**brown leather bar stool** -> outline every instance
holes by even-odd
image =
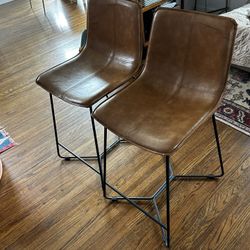
[[[109,93],[131,80],[138,71],[141,65],[142,49],[143,44],[141,28],[142,24],[140,7],[137,3],[125,0],[89,0],[88,7],[87,32],[87,43],[84,49],[75,57],[41,74],[36,80],[37,84],[49,92],[51,104],[56,143],[58,156],[69,161],[72,158],[77,158],[99,174],[101,170],[97,171],[86,161],[96,159],[100,161],[100,157],[97,141],[95,125],[93,118],[91,120],[95,143],[97,156],[89,156],[81,157],[77,155],[59,141],[52,95],[57,97],[70,104],[86,108],[92,113],[92,106],[98,101]],[[61,155],[60,148],[62,148],[69,152],[73,157],[66,157]],[[119,141],[111,145],[115,146]]]
[[[220,163],[219,174],[199,175],[173,175],[172,178],[189,178],[212,179],[223,176],[224,172],[215,118],[213,114],[221,100],[228,74],[232,53],[236,29],[236,24],[232,19],[201,13],[179,10],[159,9],[155,15],[149,45],[149,49],[144,69],[140,76],[131,84],[123,90],[98,106],[93,115],[95,119],[105,126],[106,130],[104,136],[104,151],[107,142],[107,129],[135,145],[151,152],[162,155],[166,161],[166,181],[151,197],[128,197],[106,181],[106,153],[104,152],[103,173],[103,181],[105,185],[104,197],[113,201],[125,200],[137,208],[161,227],[165,245],[170,247],[170,184],[171,174],[170,157],[193,133],[199,127],[208,119],[212,118]],[[163,191],[166,191],[166,225],[162,222],[156,200]],[[156,211],[157,219],[138,205],[135,201],[152,201]],[[111,197],[107,195],[106,186],[116,192],[119,196]]]

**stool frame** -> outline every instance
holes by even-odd
[[[224,169],[221,150],[218,132],[217,128],[215,115],[212,115],[212,121],[217,150],[220,165],[219,168],[220,172],[218,174],[196,175],[174,175],[173,170],[171,164],[171,160],[169,155],[164,155],[165,161],[165,175],[166,173],[165,181],[157,190],[152,196],[135,196],[131,197],[127,196],[121,192],[116,188],[107,182],[107,128],[104,128],[104,136],[103,167],[101,164],[100,167],[104,169],[99,172],[103,173],[101,174],[103,189],[103,194],[104,198],[113,202],[117,202],[122,200],[127,202],[142,212],[146,216],[154,222],[160,226],[162,234],[162,239],[166,247],[170,247],[170,181],[182,179],[187,180],[203,179],[204,180],[216,180],[224,175]],[[162,221],[159,208],[157,204],[157,200],[164,191],[166,191],[166,224]],[[137,201],[144,202],[152,202],[156,212],[156,218],[136,203]],[[107,195],[107,186],[112,190],[120,196],[111,196]],[[99,162],[101,163],[101,159]]]
[[[100,175],[102,170],[101,170],[100,166],[98,171],[92,166],[90,165],[88,161],[98,160],[98,166],[102,165],[101,164],[101,160],[104,156],[104,152],[100,153],[99,150],[97,139],[97,135],[95,123],[94,119],[92,116],[92,107],[89,107],[89,111],[91,120],[91,124],[93,133],[95,147],[96,153],[98,155],[92,156],[80,156],[75,153],[70,149],[59,141],[59,139],[57,125],[53,96],[50,92],[49,94],[50,98],[51,111],[53,124],[56,147],[58,157],[65,160],[66,161],[75,160],[79,160],[95,172]],[[111,151],[120,144],[120,143],[124,141],[118,137],[119,138],[108,147],[106,149],[106,153],[108,153]],[[70,154],[73,156],[65,156],[61,154],[60,148],[62,148]]]

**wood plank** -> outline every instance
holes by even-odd
[[[102,195],[99,176],[78,161],[65,162],[57,157],[55,148],[48,94],[35,84],[35,78],[43,71],[65,60],[79,50],[81,32],[86,28],[86,15],[84,6],[79,0],[77,5],[61,1],[46,0],[47,16],[44,16],[41,1],[33,1],[33,11],[26,0],[19,0],[0,5],[0,125],[5,127],[19,145],[0,155],[4,165],[3,177],[0,183],[0,249],[156,249],[165,249],[161,241],[160,228],[127,203],[112,203],[105,201]],[[225,125],[218,123],[226,173],[224,177],[217,181],[175,181],[171,183],[171,227],[172,249],[248,249],[250,244],[250,184],[250,150],[250,138]],[[164,170],[162,157],[144,151],[128,144],[122,144],[108,156],[108,180],[128,195],[151,195],[164,180]],[[193,172],[206,173],[215,172],[219,167],[211,124],[208,122],[195,133],[173,157],[174,170],[178,173],[189,173]],[[92,155],[95,151],[93,143],[88,110],[70,106],[55,98],[60,137],[80,154],[87,152]],[[164,219],[164,196],[159,198],[159,205]],[[102,143],[102,127],[98,125],[98,139]],[[57,20],[61,15],[68,25],[62,26]],[[114,135],[109,134],[109,142],[115,139]],[[144,205],[151,212],[152,206]]]

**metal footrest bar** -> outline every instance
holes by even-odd
[[[125,200],[129,203],[135,207],[145,215],[161,227],[163,240],[166,246],[170,246],[170,201],[169,203],[170,195],[170,185],[169,187],[170,179],[170,168],[171,168],[170,163],[170,157],[166,155],[166,179],[165,183],[161,185],[158,189],[152,196],[146,197],[129,197],[125,195],[116,188],[109,184],[106,180],[106,164],[107,156],[106,152],[107,140],[107,130],[105,127],[104,132],[104,146],[103,169],[102,182],[104,185],[103,194],[106,199],[113,201]],[[156,200],[163,191],[166,191],[166,214],[167,212],[166,224],[163,223],[160,214],[158,206]],[[136,203],[139,201],[152,201],[156,212],[156,218]],[[120,196],[108,197],[106,187],[108,187]]]
[[[85,161],[89,161],[96,160],[98,161],[98,157],[97,155],[91,156],[78,156],[76,157],[74,152],[68,148],[68,147],[61,143],[59,141],[57,129],[57,125],[56,121],[54,105],[53,98],[52,94],[50,94],[50,100],[51,108],[53,123],[54,130],[55,136],[56,145],[58,157],[67,161],[74,160],[74,159],[77,160],[81,159],[83,160],[85,164],[89,166],[89,164],[86,164]],[[118,139],[109,146],[106,148],[108,154],[110,152],[121,143],[126,142],[126,141],[118,137]],[[61,147],[74,156],[63,156],[60,151],[60,147]],[[89,111],[90,109],[90,114],[92,126],[92,129],[94,133],[95,134],[95,126],[93,118],[91,117],[92,109],[90,106]],[[96,135],[94,135],[95,144],[97,145],[97,140]],[[99,155],[102,160],[104,154],[103,152]]]
[[[61,144],[59,144],[60,146],[74,156],[74,159],[77,159],[86,165],[90,168],[95,172],[100,175],[100,171],[97,170],[93,167],[84,159],[76,154],[72,151],[68,149],[68,148]]]
[[[122,199],[127,201],[128,202],[132,205],[134,206],[148,217],[156,223],[162,227],[167,230],[167,229],[166,225],[156,219],[149,213],[138,205],[135,201],[140,201],[140,199],[138,198],[146,198],[148,197],[128,197],[121,192],[117,189],[108,183],[106,182],[105,184],[112,190],[118,194],[119,194],[119,199],[122,198]],[[112,200],[112,198],[107,196],[104,198],[111,200]],[[149,199],[145,199],[144,201],[152,200],[151,198]],[[114,201],[119,201],[115,199]]]
[[[155,193],[151,196],[127,196],[127,198],[136,201],[154,201],[152,200],[157,199],[166,188],[166,182],[164,182]],[[124,200],[126,199],[122,196],[115,196],[109,197],[111,196],[106,196],[105,198],[110,200],[113,201],[117,201]],[[114,188],[111,185],[106,182],[107,186],[108,186],[112,189]],[[170,179],[171,181],[171,178]]]
[[[125,200],[129,203],[135,207],[140,211],[146,216],[157,224],[161,227],[162,234],[162,238],[165,245],[168,247],[170,243],[170,201],[169,203],[170,189],[169,184],[170,180],[170,176],[171,175],[167,174],[166,178],[166,182],[161,185],[161,186],[152,196],[148,197],[128,197],[111,185],[104,180],[106,186],[108,187],[119,195],[118,197],[111,197],[105,196],[105,198],[114,201]],[[157,203],[157,199],[165,190],[167,195],[166,198],[166,206],[167,218],[167,222],[165,225],[162,221],[159,209]],[[140,201],[151,201],[155,209],[156,213],[156,215],[152,215],[136,203],[136,202]],[[167,172],[170,172],[170,170],[167,170]]]
[[[195,179],[204,179],[213,180],[217,178],[222,177],[224,174],[224,169],[220,144],[217,127],[216,123],[216,119],[214,113],[212,116],[212,121],[214,132],[216,144],[217,150],[220,166],[220,173],[218,174],[199,175],[174,175],[173,178],[174,176],[173,180],[180,179],[188,180]]]
[[[174,175],[172,171],[172,174],[170,174],[169,181],[181,179],[181,178],[186,179],[209,179],[213,180],[222,176],[218,175],[178,175]],[[139,201],[148,201],[152,200],[157,199],[164,190],[166,187],[166,182],[164,182],[155,193],[151,196],[129,196],[128,198],[132,200]],[[120,196],[113,196],[111,197],[109,196],[104,197],[112,201],[118,201],[125,200],[125,198]],[[172,170],[172,168],[170,164],[170,173]]]
[[[219,174],[197,175],[174,175],[170,161],[170,157],[166,155],[166,181],[158,189],[152,196],[144,197],[130,197],[126,196],[121,192],[106,181],[106,150],[105,150],[107,143],[107,130],[105,127],[104,134],[104,146],[103,169],[103,177],[101,174],[102,180],[103,185],[104,183],[103,193],[104,197],[109,200],[113,201],[117,201],[124,200],[131,204],[139,210],[145,215],[161,227],[162,237],[163,241],[168,248],[170,245],[170,184],[169,186],[171,180],[182,179],[180,178],[187,179],[202,179],[213,180],[220,177],[224,176],[224,170],[221,152],[218,133],[217,130],[215,117],[213,114],[212,118],[215,137],[220,164],[220,168],[221,172]],[[166,224],[163,223],[157,202],[157,198],[164,192],[162,191],[166,191]],[[156,213],[155,217],[148,212],[136,203],[139,201],[145,202],[152,201],[155,209]],[[108,187],[120,196],[115,196],[111,197],[107,196],[106,186]]]
[[[157,190],[152,196],[135,196],[133,197],[129,196],[128,198],[132,200],[139,201],[148,201],[156,199],[162,193],[166,187],[166,182],[164,182]],[[104,198],[114,201],[124,200],[124,198],[120,196],[115,196],[109,197],[107,196]],[[169,167],[170,174],[169,179],[169,181],[173,180],[175,176],[173,174],[172,164],[170,162]]]
[[[128,199],[132,201],[136,202],[147,202],[151,201],[154,207],[156,213],[157,214],[152,217],[157,220],[159,223],[155,222],[160,225],[162,233],[162,238],[164,243],[167,244],[167,235],[166,237],[167,228],[165,224],[162,221],[158,205],[157,204],[157,198],[165,191],[166,187],[166,181],[165,183],[161,185],[161,186],[152,196],[144,197],[134,197],[128,196],[126,200],[125,195],[121,196],[116,196],[110,197],[106,196],[105,198],[114,202],[119,201],[124,201],[124,200],[129,202]],[[140,210],[137,206],[136,208],[137,208],[147,216],[151,219],[152,219],[149,215],[150,215],[147,211],[141,208]],[[117,192],[117,190],[112,186],[108,183],[105,184],[114,191]],[[157,219],[155,218],[156,216],[157,218]]]
[[[91,161],[94,160],[98,160],[98,158],[97,156],[77,156],[79,157],[72,156],[62,156],[60,155],[59,157],[67,161],[73,160],[77,160],[80,158],[78,157],[82,158],[83,160],[87,160]],[[118,139],[109,146],[108,145],[107,152],[107,153],[111,152],[115,147],[119,146],[120,143],[124,143],[120,141],[122,140],[118,138]],[[59,142],[58,141],[58,145],[64,149],[71,154],[72,154],[73,151],[71,150],[63,144]],[[101,160],[102,159],[104,154],[103,151],[100,155]]]
[[[59,142],[57,130],[56,120],[52,94],[50,92],[49,97],[50,95],[50,101],[52,114],[53,124],[55,136],[56,145],[57,153],[59,157],[63,158],[60,153],[60,147],[64,148],[67,151],[72,155],[83,163],[95,172],[101,176],[103,175],[102,172],[101,161],[98,144],[97,143],[97,136],[96,132],[95,123],[93,117],[91,116],[92,112],[92,107],[89,108],[90,115],[92,128],[96,153],[98,164],[99,170],[97,170],[86,161],[86,157],[85,159],[79,156],[62,144],[60,143]],[[104,185],[103,180],[101,177],[101,182],[102,188],[104,191]]]
[[[176,180],[179,178],[184,178],[188,179],[192,178],[197,179],[215,179],[219,177],[221,177],[221,175],[189,175],[185,176],[181,175],[174,175],[172,171],[172,167],[170,163],[169,166],[169,176],[167,177],[169,181],[164,182],[152,196],[148,196],[142,197],[138,196],[132,196],[132,197],[124,195],[124,194],[104,180],[106,186],[108,187],[119,195],[120,196],[113,196],[111,197],[106,195],[105,198],[114,202],[122,201],[126,201],[135,207],[139,210],[150,219],[160,226],[161,228],[162,239],[164,243],[168,248],[169,246],[170,237],[169,234],[169,226],[168,226],[162,222],[162,220],[158,205],[157,204],[157,200],[162,193],[166,190],[166,192],[170,192],[169,187],[169,182],[172,180]],[[156,213],[155,215],[152,215],[136,203],[137,202],[152,202],[154,209]],[[168,210],[167,213],[167,224],[169,223],[170,217]],[[104,169],[104,173],[105,175],[105,171]],[[169,202],[168,199],[167,202]],[[105,192],[106,194],[106,189]]]
[[[173,176],[173,180],[182,179],[207,179],[213,180],[217,178],[221,177],[221,175],[216,175],[210,174],[212,175],[175,175]]]
[[[143,197],[131,196],[133,197],[127,197],[131,200],[138,201],[150,201],[154,198],[152,197]],[[105,198],[110,200],[113,201],[118,201],[125,200],[125,198],[120,196],[115,196],[109,197],[111,196],[106,196]]]

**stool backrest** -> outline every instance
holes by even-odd
[[[144,72],[144,76],[151,78],[152,87],[171,93],[178,93],[181,97],[186,96],[187,102],[189,98],[195,99],[195,98],[207,100],[209,105],[218,102],[224,90],[231,60],[236,29],[236,24],[234,20],[227,18],[201,13],[188,11],[176,10],[159,9],[154,18],[149,45],[149,49]]]
[[[90,49],[98,53],[102,54],[102,57],[117,60],[117,63],[122,63],[126,66],[141,63],[142,45],[143,47],[142,34],[142,16],[139,4],[128,0],[88,0],[87,39],[86,49]]]

